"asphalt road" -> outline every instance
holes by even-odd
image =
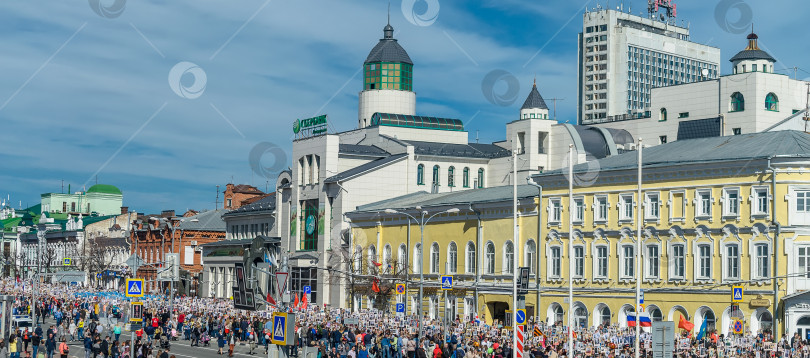
[[[190,341],[180,339],[171,343],[170,350],[170,356],[174,354],[177,358],[222,357],[227,357],[227,345],[224,349],[224,354],[221,356],[217,353],[218,350],[216,340],[212,339],[209,347],[190,347]],[[234,357],[239,357],[243,358],[252,357],[267,357],[263,346],[257,345],[256,349],[253,355],[249,354],[250,347],[246,344],[240,344],[236,343]],[[85,350],[82,342],[77,341],[68,343],[70,350],[69,358],[85,358]],[[123,342],[131,338],[131,332],[126,331],[121,334],[120,341]],[[102,335],[106,337],[109,327],[106,318],[101,318],[100,322],[106,327]],[[51,325],[55,324],[54,320],[48,319],[46,324],[41,324],[44,331]],[[28,352],[32,351],[30,344]],[[40,346],[41,353],[44,346]],[[117,323],[113,318],[112,323]],[[156,349],[153,349],[153,353],[156,353]],[[157,341],[154,346],[157,347]],[[275,348],[271,345],[271,349]],[[55,357],[59,357],[57,353]]]

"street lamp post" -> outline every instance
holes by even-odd
[[[422,210],[421,206],[417,206],[416,209],[420,211],[421,217],[418,219],[412,215],[407,213],[392,209],[386,209],[384,213],[393,214],[401,214],[411,218],[420,226],[420,259],[419,266],[420,279],[419,288],[418,311],[418,321],[417,344],[421,344],[422,332],[422,322],[423,292],[424,280],[423,275],[424,269],[423,265],[424,255],[424,229],[426,224],[434,217],[441,214],[457,213],[461,210],[457,208],[453,208],[433,214],[427,217],[428,213],[426,210]]]
[[[169,220],[165,218],[157,218],[151,217],[158,221],[162,221],[166,222],[171,231],[171,237],[170,242],[171,248],[171,252],[174,253],[174,241],[176,228],[174,224]],[[173,312],[174,281],[176,278],[172,275],[172,279],[170,282],[169,304],[170,308],[170,316]],[[182,237],[179,238],[180,247],[178,247],[178,260],[179,262],[180,249],[182,246]],[[184,217],[183,219],[176,220],[178,224],[187,221]],[[173,260],[171,264],[172,265],[171,270],[174,271],[175,262]],[[197,218],[189,220],[191,222],[199,222]],[[165,260],[165,250],[163,254],[164,262]]]

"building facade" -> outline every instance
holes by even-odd
[[[739,134],[789,129],[794,130],[806,130],[804,119],[808,102],[808,82],[792,79],[786,75],[774,73],[773,69],[776,59],[758,47],[758,35],[751,33],[747,38],[748,46],[731,58],[732,73],[713,79],[652,89],[652,98],[650,103],[651,117],[594,124],[599,127],[626,130],[636,138],[644,138],[646,144],[653,145],[684,139],[715,136],[727,136]]]
[[[121,211],[123,196],[121,190],[114,186],[105,184],[95,184],[85,191],[76,192],[72,194],[56,193],[49,193],[41,194],[41,209],[43,213],[47,212],[54,213],[68,213],[76,215],[80,214],[87,215],[93,214],[100,215],[118,215]]]
[[[534,175],[531,180],[542,187],[542,200],[537,204],[538,189],[533,186],[518,187],[518,240],[513,240],[511,187],[489,188],[468,196],[464,193],[411,195],[362,206],[347,215],[351,220],[354,279],[361,283],[376,274],[387,285],[403,281],[401,275],[417,281],[421,270],[425,276],[426,294],[422,309],[432,317],[463,315],[487,320],[502,319],[511,305],[512,265],[530,267],[532,280],[526,300],[528,314],[550,323],[567,322],[570,314],[576,326],[591,327],[606,323],[625,327],[634,310],[636,280],[641,280],[646,311],[653,320],[677,320],[682,316],[700,326],[705,319],[707,326],[727,335],[733,319],[742,319],[748,332],[771,329],[777,323],[779,332],[806,334],[809,319],[806,272],[810,272],[807,257],[810,253],[810,152],[810,135],[802,132],[782,131],[729,137],[686,140],[644,149],[641,198],[637,196],[637,152],[627,153],[599,160],[598,177],[584,185],[576,180],[592,174],[594,167],[583,164],[574,167],[573,201],[569,195],[567,173],[557,170]],[[413,280],[407,294],[394,297],[356,296],[347,305],[390,309],[392,302],[409,300],[409,310],[418,309]],[[420,246],[419,225],[402,213],[421,217],[423,211],[428,217],[437,214],[424,228],[425,259]],[[438,279],[441,274],[454,274],[454,288],[444,301]],[[744,302],[731,308],[731,286],[744,286]],[[574,302],[567,302],[568,283],[574,286]],[[399,267],[393,276],[377,271]],[[746,149],[752,146],[763,149],[757,153]],[[642,236],[636,234],[641,220]],[[450,208],[458,211],[440,214]]]
[[[591,124],[649,117],[649,108],[655,97],[651,90],[655,88],[717,78],[720,71],[720,49],[690,41],[690,28],[677,25],[674,20],[676,13],[671,0],[651,0],[650,16],[646,18],[632,14],[628,11],[598,8],[583,14],[583,28],[578,37],[578,59],[579,86],[577,107],[579,124]],[[658,10],[666,7],[668,13],[657,20]]]
[[[228,183],[224,192],[223,193],[224,200],[223,201],[223,209],[230,210],[236,209],[242,206],[246,200],[253,199],[264,195],[264,193],[255,187],[250,185],[243,184],[235,185],[231,183]]]

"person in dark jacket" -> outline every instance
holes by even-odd
[[[54,354],[54,352],[56,349],[56,339],[55,334],[51,333],[52,334],[49,334],[45,342],[45,347],[47,355],[47,358],[53,358]]]

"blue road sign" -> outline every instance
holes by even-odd
[[[311,286],[304,286],[303,289],[304,293],[307,294],[311,294]]]
[[[526,316],[526,314],[525,309],[518,309],[516,312],[516,321],[518,325],[522,325],[525,324]]]
[[[453,287],[453,276],[447,275],[443,275],[445,276],[441,276],[441,288],[444,290],[451,290]]]
[[[126,284],[127,289],[126,296],[129,297],[143,297],[143,287],[144,279],[127,279]]]
[[[405,304],[403,303],[397,303],[396,306],[396,312],[399,313],[404,313],[405,311]]]
[[[732,293],[732,302],[742,302],[743,300],[743,287],[741,286],[733,286]]]
[[[279,345],[283,345],[286,344],[286,323],[287,318],[286,314],[277,314],[273,318],[272,343]]]
[[[640,291],[639,302],[640,304],[644,304],[644,291],[642,290]]]

